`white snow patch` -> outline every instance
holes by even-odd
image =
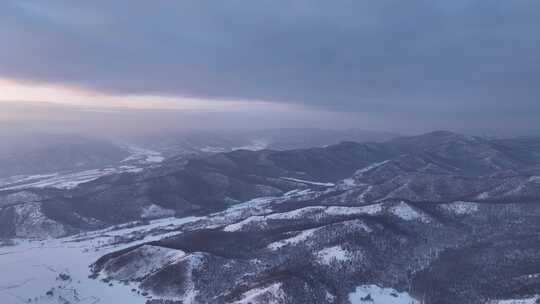
[[[255,140],[252,140],[250,144],[242,146],[237,147],[233,147],[232,150],[244,150],[257,151],[266,149],[269,145],[268,141],[267,141],[263,139],[259,139]]]
[[[470,202],[459,201],[449,204],[445,204],[441,205],[442,207],[443,208],[458,215],[462,215],[471,214],[477,212],[479,208],[478,203]]]
[[[266,247],[272,250],[276,250],[289,245],[294,245],[305,241],[309,239],[319,228],[313,228],[315,229],[311,229],[305,230],[294,236],[286,239],[271,243]]]
[[[226,149],[222,147],[208,146],[204,146],[206,147],[200,148],[201,153],[202,152],[209,153],[220,153],[227,152],[227,149]]]
[[[319,186],[324,187],[333,187],[336,185],[333,183],[324,183],[312,181],[304,180],[295,178],[285,177],[281,177],[281,179],[304,184],[309,185]]]
[[[134,146],[129,146],[128,148],[132,154],[121,162],[134,162],[144,164],[160,163],[165,159],[160,152],[140,147]]]
[[[44,188],[48,187],[62,189],[71,189],[81,184],[92,181],[101,177],[111,175],[117,173],[134,173],[142,171],[142,167],[162,162],[164,159],[160,152],[132,146],[128,148],[132,151],[130,156],[121,161],[119,165],[103,168],[99,168],[80,171],[66,171],[49,174],[27,175],[23,175],[0,179],[0,190],[14,190],[30,188]]]
[[[3,188],[7,188],[15,184],[22,183],[30,183],[35,181],[38,180],[55,177],[59,174],[57,173],[51,173],[53,174],[48,174],[26,175],[18,175],[0,179],[0,187]]]
[[[352,304],[364,304],[368,303],[373,304],[420,304],[420,302],[413,298],[406,292],[399,292],[394,289],[390,288],[382,288],[376,285],[361,285],[356,288],[356,290],[348,295],[349,302]]]
[[[39,177],[21,179],[9,184],[4,184],[1,190],[15,190],[29,188],[44,188],[49,187],[61,189],[70,189],[75,187],[80,184],[94,180],[100,177],[114,173],[116,170],[112,168],[106,168],[104,169],[97,169],[87,170],[79,172],[57,173],[49,175],[43,175]]]
[[[315,212],[320,212],[326,209],[325,207],[317,206],[311,206],[286,212],[270,214],[265,216],[251,216],[237,223],[231,224],[226,226],[223,230],[227,232],[231,232],[243,230],[243,228],[247,226],[255,223],[259,225],[259,227],[266,227],[267,225],[266,220],[281,220],[298,219],[304,217],[309,214]]]
[[[353,187],[356,185],[356,181],[352,178],[346,178],[348,179],[344,179],[340,181],[339,181],[337,186],[342,189],[348,189]]]
[[[143,169],[132,166],[120,166],[116,168],[93,169],[77,172],[71,172],[57,173],[50,175],[46,175],[43,177],[18,180],[8,184],[1,185],[0,190],[15,190],[31,188],[46,188],[48,187],[60,189],[71,189],[81,184],[89,182],[99,178],[117,173],[130,172],[138,172]]]
[[[182,303],[189,304],[193,304],[198,303],[195,299],[198,294],[198,292],[192,285],[184,294]]]
[[[234,205],[223,211],[217,212],[212,214],[203,221],[200,224],[207,228],[216,228],[247,219],[251,216],[255,216],[268,214],[273,211],[268,207],[273,203],[278,203],[282,201],[282,198],[274,197],[262,197]],[[229,228],[230,229],[234,230],[234,226]]]
[[[540,176],[532,176],[529,178],[529,182],[540,183]]]
[[[252,289],[248,291],[243,294],[241,299],[232,303],[234,304],[275,304],[282,303],[285,297],[285,294],[282,288],[282,284],[278,282],[279,283],[274,283],[266,287]]]
[[[282,213],[277,213],[268,215],[266,218],[271,219],[284,219],[282,220],[291,219],[298,219],[302,218],[311,213],[321,212],[327,208],[320,206],[308,206],[310,207],[306,207],[286,212]]]
[[[335,206],[328,207],[326,210],[326,214],[331,215],[338,215],[336,216],[346,215],[361,214],[374,215],[379,213],[383,211],[382,204],[378,203],[379,204],[374,204],[370,205],[357,207]]]
[[[137,259],[131,259],[132,263],[128,264],[113,272],[108,270],[107,265],[114,263],[120,259],[124,258],[124,255],[110,260],[104,266],[106,276],[122,281],[127,280],[136,280],[144,278],[146,276],[159,270],[167,265],[171,264],[186,256],[186,253],[180,250],[171,249],[162,247],[148,245],[144,245],[126,254],[129,255],[133,255],[137,256]]]
[[[142,211],[141,216],[143,219],[154,219],[158,218],[171,217],[175,215],[175,211],[170,209],[167,209],[157,205],[153,204],[152,203],[151,205],[144,207]]]
[[[107,303],[119,303],[144,304],[148,299],[130,290],[137,286],[115,283],[110,287],[99,280],[88,279],[90,272],[89,265],[105,254],[140,244],[157,240],[177,234],[179,226],[201,219],[193,217],[181,218],[172,218],[153,221],[148,225],[126,228],[111,227],[106,229],[58,239],[49,239],[44,241],[16,240],[16,245],[5,247],[0,247],[0,274],[10,275],[0,275],[0,303],[22,303],[31,298],[33,303],[64,304],[66,299],[72,304]],[[117,243],[118,237],[137,235],[145,234],[143,238],[139,238],[135,241],[124,243]],[[56,280],[60,272],[70,275],[71,279],[67,281]],[[50,297],[44,294],[51,288],[55,288],[54,295]]]
[[[234,212],[255,207],[265,206],[272,202],[275,197],[263,197],[261,198],[256,198],[242,203],[236,204],[226,209],[224,212]]]
[[[363,214],[368,215],[374,215],[382,212],[383,210],[382,203],[358,207],[338,206],[310,206],[286,212],[278,213],[274,213],[266,215],[253,215],[243,219],[236,223],[227,225],[222,229],[227,232],[232,232],[244,230],[251,225],[258,225],[258,228],[264,228],[268,226],[268,220],[291,220],[311,217],[317,219],[325,216],[336,216],[359,215]]]
[[[490,198],[490,194],[488,192],[484,192],[480,194],[475,198],[482,200],[488,199]]]
[[[253,223],[257,223],[260,227],[265,226],[264,220],[265,216],[251,216],[237,223],[231,224],[223,228],[223,231],[228,232],[232,232],[241,231],[244,227],[249,225]]]
[[[425,215],[418,212],[410,206],[404,202],[402,201],[396,205],[389,208],[390,213],[406,221],[409,221],[418,220],[422,222],[426,223],[430,222],[430,218]]]
[[[27,191],[21,191],[13,193],[4,196],[0,196],[0,207],[21,203],[25,203],[34,202],[41,200],[40,196],[34,193]]]
[[[193,271],[198,269],[202,265],[203,257],[202,253],[195,252],[189,255],[184,258],[184,260],[188,259],[189,266],[189,270],[187,273],[187,286],[186,290],[183,295],[183,303],[190,304],[194,304],[199,302],[196,301],[196,297],[198,294],[198,290],[195,289],[195,283],[193,279]]]
[[[283,196],[284,197],[290,199],[290,198],[303,197],[317,193],[312,190],[308,189],[296,189],[285,193]]]
[[[515,299],[496,300],[492,300],[487,303],[489,304],[534,304],[539,303],[536,301],[540,300],[540,295],[535,295],[537,296],[527,298]]]
[[[239,204],[236,204],[223,211],[216,213],[211,215],[224,215],[231,216],[244,213],[244,212],[257,213],[268,213],[272,211],[268,206],[272,204],[273,205],[288,201],[299,197],[304,198],[317,193],[309,189],[305,189],[301,190],[293,190],[286,193],[281,196],[268,196],[256,198]]]
[[[334,262],[346,262],[351,260],[352,256],[350,252],[344,249],[340,246],[339,245],[337,246],[331,247],[323,249],[317,252],[317,258],[321,263],[326,265],[330,265]]]
[[[63,225],[46,217],[41,211],[41,203],[28,203],[26,204],[21,204],[14,206],[15,215],[14,217],[15,235],[20,238],[39,239],[45,239],[49,237],[59,237],[64,236],[66,232]]]
[[[173,288],[167,291],[163,291],[158,295],[153,295],[153,299],[171,300],[173,301],[182,300],[182,303],[189,304],[194,304],[201,303],[196,300],[196,298],[199,292],[196,288],[195,282],[193,275],[194,270],[199,269],[203,262],[204,253],[199,252],[195,252],[187,255],[172,264],[176,264],[183,263],[187,268],[185,272],[183,272],[184,278],[184,287],[181,294],[179,296],[179,290],[173,287]]]
[[[374,186],[370,185],[359,195],[358,199],[362,202],[366,201],[365,200],[366,195],[374,188],[372,187]]]
[[[326,300],[328,303],[332,303],[336,300],[336,296],[335,296],[329,292],[327,291],[325,291],[325,296]]]
[[[355,173],[355,175],[362,175],[362,174],[372,170],[376,168],[389,162],[391,160],[386,160],[384,161],[375,163],[358,170]]]
[[[368,233],[374,232],[373,231],[373,229],[369,227],[366,223],[359,219],[355,219],[353,220],[352,220],[341,222],[341,224],[349,227],[353,228],[358,231],[362,230]]]

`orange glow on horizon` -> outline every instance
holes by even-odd
[[[266,104],[262,102],[228,101],[186,97],[178,97],[143,95],[112,95],[84,89],[57,85],[27,83],[19,82],[9,79],[0,77],[0,102],[28,101],[35,102],[45,102],[58,103],[82,106],[117,107],[122,107],[142,109],[184,109],[186,110],[195,109],[218,110],[233,106],[240,106],[260,104]]]

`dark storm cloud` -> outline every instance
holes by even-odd
[[[502,115],[531,118],[540,115],[540,0],[451,0],[301,1],[297,0],[221,1],[188,0],[176,1],[100,1],[4,0],[0,5],[0,76],[32,81],[77,85],[118,94],[158,94],[273,101],[327,107],[332,109],[384,113],[390,112],[419,115],[463,115],[467,117],[482,113],[495,121]]]

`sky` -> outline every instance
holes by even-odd
[[[35,102],[60,103],[89,107],[118,107],[148,111],[204,115],[212,114],[206,123],[218,127],[233,126],[251,127],[255,124],[269,127],[318,125],[323,128],[357,128],[415,132],[433,129],[540,129],[540,1],[534,0],[376,0],[289,0],[225,1],[193,0],[171,1],[116,0],[73,1],[65,0],[1,0],[0,5],[0,109],[13,120],[13,102],[30,108]],[[31,119],[19,110],[18,119]],[[200,124],[200,118],[189,116]]]

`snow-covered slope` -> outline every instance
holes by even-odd
[[[20,175],[8,177],[0,179],[0,191],[5,190],[14,190],[32,188],[48,188],[71,189],[81,184],[95,180],[101,177],[115,174],[128,173],[134,173],[141,172],[145,167],[162,162],[164,159],[159,152],[133,146],[129,146],[129,151],[130,155],[126,158],[116,163],[100,168],[84,170],[67,170],[55,173],[28,175]]]
[[[147,225],[140,225],[135,223],[93,232],[63,238],[34,241],[16,239],[12,245],[0,247],[0,303],[6,304],[27,303],[75,304],[84,303],[100,303],[109,304],[122,303],[143,304],[150,298],[142,294],[135,284],[109,283],[91,277],[90,265],[102,255],[118,250],[171,235],[176,228],[198,218],[189,218],[179,219],[171,218],[151,222]],[[145,259],[138,259],[140,264],[136,265],[135,274],[149,272],[183,256],[183,252],[172,250],[160,250],[148,245],[137,249]],[[117,272],[118,278],[123,276]]]

